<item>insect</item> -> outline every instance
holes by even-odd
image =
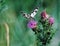
[[[34,11],[29,14],[22,12],[24,17],[28,19],[34,18],[38,11],[39,7],[38,7],[33,10]]]

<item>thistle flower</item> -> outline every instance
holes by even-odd
[[[49,18],[49,23],[52,24],[54,23],[54,18],[52,17]]]
[[[27,25],[29,28],[36,28],[37,26],[37,22],[34,20],[30,20]]]
[[[43,11],[41,14],[41,17],[45,19],[49,18],[49,15],[45,12],[47,11]]]

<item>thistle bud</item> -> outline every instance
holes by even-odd
[[[43,11],[41,14],[41,18],[45,19],[49,18],[49,15],[45,12],[47,11]]]
[[[49,18],[49,23],[52,24],[54,23],[54,18],[52,17]]]

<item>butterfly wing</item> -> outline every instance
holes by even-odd
[[[36,8],[30,15],[33,19],[34,17],[37,13],[38,12],[38,8]]]
[[[23,12],[23,16],[26,18],[30,18],[30,15],[26,13]]]

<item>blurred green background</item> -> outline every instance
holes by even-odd
[[[49,15],[54,17],[55,19],[54,30],[55,28],[56,32],[51,42],[52,43],[47,46],[60,46],[60,0],[0,0],[0,46],[7,46],[6,35],[6,30],[4,26],[4,23],[8,23],[9,29],[10,42],[10,46],[36,46],[34,45],[35,43],[35,35],[33,31],[26,26],[27,24],[27,19],[23,17],[21,13],[19,12],[22,11],[23,11],[27,13],[32,13],[30,12],[34,10],[34,8],[37,8],[35,7],[40,6],[39,10],[36,16],[35,17],[37,21],[42,10],[43,11],[44,10],[42,5],[44,1],[47,5],[46,9],[47,11],[47,12]]]

